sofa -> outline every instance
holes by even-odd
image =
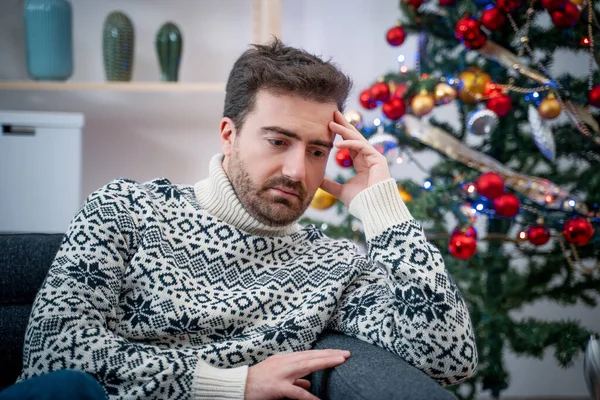
[[[32,304],[63,239],[64,234],[18,234],[0,233],[0,336],[1,340],[0,363],[3,372],[0,376],[0,390],[14,382],[19,374],[22,366],[22,355],[24,335]]]
[[[375,346],[347,336],[326,331],[319,339],[314,348],[339,348],[351,350],[352,355],[345,363],[331,370],[322,371],[312,374],[311,379],[314,393],[322,399],[342,399],[346,400],[375,398],[380,399],[455,399],[455,397],[422,372],[411,366],[395,355]],[[16,233],[0,233],[0,371],[0,391],[15,382],[22,368],[22,354],[25,332],[33,301],[62,242],[64,234]]]

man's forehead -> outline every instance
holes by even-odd
[[[321,103],[309,100],[296,96],[278,96],[261,93],[257,103],[256,115],[262,128],[265,127],[278,127],[297,134],[301,138],[310,137],[311,139],[332,140],[335,135],[329,128],[329,122],[334,119],[334,112],[338,107],[332,103]]]

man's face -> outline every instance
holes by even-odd
[[[248,212],[261,222],[271,226],[285,226],[297,220],[305,211],[324,178],[327,161],[335,134],[329,130],[328,123],[333,119],[334,111],[338,109],[335,103],[319,103],[289,95],[274,95],[261,90],[257,95],[254,111],[246,117],[242,131],[236,131],[230,119],[224,118],[221,124],[222,145],[225,158],[223,165],[237,195]]]

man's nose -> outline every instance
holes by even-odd
[[[305,168],[305,150],[298,148],[286,154],[283,167],[282,174],[286,176],[290,179],[296,181],[303,181],[305,178],[306,169]]]

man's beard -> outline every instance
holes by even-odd
[[[228,166],[228,176],[239,199],[248,212],[260,222],[269,226],[282,227],[290,224],[299,219],[308,207],[311,200],[301,182],[293,181],[282,175],[268,179],[262,186],[254,184],[244,163],[241,158],[236,144],[234,144]],[[291,199],[280,197],[269,190],[274,187],[289,188],[297,193],[298,197]]]

